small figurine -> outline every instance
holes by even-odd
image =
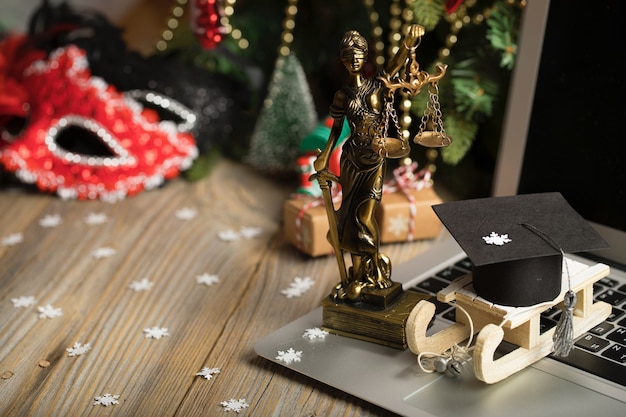
[[[397,89],[403,89],[411,95],[417,94],[423,85],[437,82],[445,73],[445,66],[439,66],[437,75],[431,76],[420,70],[414,58],[415,48],[425,29],[418,25],[411,25],[405,38],[404,43],[383,72],[374,78],[364,78],[362,70],[367,58],[368,48],[366,39],[355,30],[345,33],[340,45],[340,56],[350,75],[349,83],[336,93],[330,109],[334,122],[326,147],[319,154],[314,163],[315,173],[312,178],[317,179],[322,190],[329,190],[332,181],[340,183],[343,195],[341,208],[335,213],[332,203],[326,205],[330,222],[330,240],[335,250],[340,269],[341,281],[332,292],[337,300],[360,301],[364,289],[387,289],[392,287],[390,259],[379,251],[379,233],[374,214],[382,195],[386,158],[400,158],[408,155],[410,148],[405,137],[394,138],[387,135],[389,120],[394,118],[393,97]],[[329,158],[341,131],[345,117],[352,132],[343,146],[339,179],[328,170]],[[344,251],[351,254],[352,267],[347,271],[342,255]],[[407,67],[407,62],[410,54],[412,58],[411,65]],[[405,72],[399,73],[406,67]]]
[[[375,217],[375,211],[381,200],[385,173],[385,162],[387,158],[401,158],[407,156],[410,150],[407,138],[401,135],[393,105],[395,93],[399,90],[404,91],[411,97],[419,93],[423,86],[435,87],[428,104],[435,100],[437,83],[445,73],[446,66],[439,64],[435,76],[420,70],[415,57],[415,51],[425,29],[418,25],[410,25],[403,44],[384,70],[375,77],[365,78],[362,72],[368,53],[367,40],[355,30],[346,32],[340,44],[340,57],[350,76],[347,84],[335,94],[330,113],[334,120],[328,140],[324,149],[320,151],[314,163],[315,173],[310,178],[317,180],[322,190],[329,222],[329,240],[333,248],[338,262],[341,280],[334,288],[325,312],[332,316],[331,309],[341,316],[345,311],[343,304],[359,306],[361,302],[383,308],[389,308],[403,293],[401,285],[391,280],[391,260],[379,250],[380,243],[378,226]],[[339,178],[328,170],[330,156],[341,133],[345,117],[352,132],[342,147]],[[342,205],[336,212],[333,205],[330,188],[333,182],[339,183],[342,191]],[[441,133],[442,128],[431,137],[439,138],[438,142],[421,143],[416,135],[415,141],[426,146],[446,146],[451,142],[450,138]],[[349,323],[354,315],[358,317],[361,311],[349,311],[346,328],[336,329],[352,335],[354,325]],[[423,126],[427,117],[430,125],[441,126],[440,113],[424,115]],[[355,333],[367,333],[355,336],[371,340],[370,335],[376,328]],[[350,253],[352,265],[348,270],[344,260],[344,252]],[[405,342],[401,340],[396,344],[403,348]],[[402,322],[398,331],[403,334]],[[409,312],[412,305],[408,303]]]

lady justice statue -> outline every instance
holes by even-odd
[[[324,194],[330,229],[328,238],[334,249],[339,266],[342,281],[332,290],[331,299],[337,302],[358,303],[363,302],[386,307],[402,292],[401,285],[391,281],[391,262],[387,256],[379,252],[379,231],[374,214],[381,200],[386,158],[399,158],[407,156],[410,150],[407,138],[401,137],[393,104],[394,96],[398,89],[404,91],[411,97],[417,94],[423,86],[437,87],[437,82],[445,74],[446,66],[438,66],[436,74],[432,75],[420,70],[415,57],[415,51],[424,32],[424,28],[418,25],[411,25],[402,45],[384,70],[374,77],[366,78],[361,74],[367,58],[368,48],[366,39],[356,31],[346,32],[340,44],[340,57],[349,74],[349,82],[335,94],[330,110],[334,121],[328,141],[324,149],[320,151],[314,165],[316,172],[311,178],[318,181]],[[340,163],[340,179],[328,171],[329,158],[340,134],[344,118],[349,122],[351,134],[343,145]],[[339,183],[342,191],[342,205],[336,212],[330,197],[330,188],[333,182]],[[446,146],[451,140],[448,136],[438,134],[435,142],[427,143],[424,146]],[[343,252],[350,253],[352,266],[347,270],[344,259]],[[396,137],[388,136],[388,129],[395,122]],[[431,137],[433,132],[423,132]]]

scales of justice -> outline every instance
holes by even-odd
[[[374,215],[382,196],[386,160],[406,157],[410,150],[409,139],[403,136],[398,124],[394,106],[395,95],[401,92],[411,98],[419,94],[423,88],[428,90],[429,98],[419,130],[413,141],[425,147],[446,147],[453,141],[444,131],[438,97],[438,82],[445,74],[447,65],[437,65],[434,75],[420,69],[416,56],[416,50],[425,31],[421,25],[411,25],[398,51],[375,77],[365,78],[361,72],[367,59],[367,40],[356,31],[347,31],[340,43],[341,60],[349,73],[349,81],[335,95],[329,111],[334,120],[326,147],[320,151],[314,163],[315,172],[310,180],[317,180],[322,191],[329,224],[328,238],[336,256],[341,280],[323,302],[323,327],[334,333],[401,349],[406,348],[405,326],[407,317],[418,302],[428,296],[402,290],[401,284],[391,281],[391,260],[379,250],[380,243],[378,227]],[[352,132],[342,147],[339,178],[328,170],[328,161],[339,136],[345,118]],[[331,188],[334,182],[342,188],[342,205],[336,211],[332,201]],[[352,266],[347,266],[344,254],[350,254]]]

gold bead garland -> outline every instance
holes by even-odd
[[[449,14],[445,14],[445,19],[450,25],[450,32],[446,38],[445,46],[439,50],[439,58],[445,60],[450,54],[451,48],[458,42],[458,34],[461,29],[470,23],[476,25],[482,24],[490,15],[493,7],[486,7],[473,15],[469,14],[470,9],[476,6],[477,0],[465,0],[454,12]],[[527,0],[506,0],[506,3],[510,6],[514,6],[517,4],[521,8],[525,7]]]
[[[375,64],[380,67],[384,66],[385,62],[385,58],[383,54],[384,48],[384,43],[382,39],[383,31],[381,26],[379,22],[379,15],[374,8],[374,0],[363,0],[364,6],[368,14],[369,20],[372,28],[373,44],[373,48]]]
[[[179,21],[181,17],[185,14],[185,7],[189,0],[176,0],[176,4],[171,8],[170,16],[167,21],[166,28],[162,31],[161,35],[161,39],[157,41],[156,45],[156,49],[161,52],[167,51],[170,42],[173,38],[173,32],[179,25]]]
[[[225,30],[225,33],[230,35],[237,43],[238,47],[241,49],[247,49],[249,45],[249,41],[243,37],[241,30],[234,28],[231,23],[230,20],[234,13],[234,7],[237,0],[224,0],[225,5],[223,10],[224,14],[220,21]]]
[[[295,27],[295,18],[297,14],[298,10],[297,3],[299,2],[296,0],[288,0],[288,4],[285,10],[285,17],[283,21],[283,31],[281,34],[281,43],[278,52],[280,56],[285,57],[289,55],[291,51],[291,46],[293,42],[293,31]]]
[[[400,4],[400,0],[394,0],[390,7],[391,21],[390,19],[389,51],[389,57],[398,52],[399,42],[402,38],[402,34],[406,32],[408,27],[413,21],[414,17],[412,8],[413,0],[405,0],[404,8]],[[410,110],[412,105],[407,93],[401,93],[401,98],[399,108],[401,115],[399,122],[402,137],[408,140],[410,135],[409,128],[412,122]]]

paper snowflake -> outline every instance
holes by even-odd
[[[142,278],[141,280],[137,281],[133,281],[129,286],[130,289],[136,292],[145,291],[149,290],[153,287],[153,282],[151,282],[146,278]]]
[[[190,220],[194,218],[197,214],[197,210],[187,207],[183,207],[185,208],[180,209],[175,212],[175,215],[178,219],[183,220]]]
[[[237,413],[241,412],[244,409],[249,407],[245,399],[238,399],[240,400],[233,399],[229,399],[231,400],[221,402],[220,404],[224,407],[224,411],[233,411]]]
[[[196,283],[199,284],[203,284],[209,286],[219,282],[219,277],[216,275],[212,275],[207,273],[203,273],[203,274],[197,276],[196,279]]]
[[[219,368],[215,368],[203,367],[201,371],[195,374],[197,376],[201,376],[208,380],[212,379],[213,375],[220,373],[220,369]]]
[[[30,307],[28,306],[34,305],[36,301],[34,297],[35,296],[21,296],[17,298],[11,298],[14,307],[19,308]]]
[[[223,241],[236,241],[240,239],[241,235],[235,231],[231,229],[226,229],[228,230],[219,231],[218,234],[219,239]]]
[[[99,259],[106,258],[111,256],[115,253],[115,249],[114,249],[110,247],[102,247],[97,249],[96,249],[91,252],[92,257]]]
[[[325,339],[325,337],[330,333],[320,328],[316,327],[314,328],[306,329],[303,335],[304,338],[307,338],[312,340],[315,339]]]
[[[90,343],[82,344],[78,342],[77,342],[71,347],[65,349],[69,352],[68,356],[70,357],[79,356],[91,350],[91,346]]]
[[[512,241],[512,240],[508,238],[508,234],[504,234],[500,235],[494,232],[491,232],[491,234],[487,236],[482,237],[486,244],[501,246]]]
[[[278,351],[278,354],[275,359],[284,362],[285,364],[289,364],[293,362],[300,362],[301,360],[302,351],[296,351],[292,348],[290,348],[286,351]]]
[[[118,399],[121,395],[113,395],[109,393],[105,393],[104,395],[98,396],[94,398],[94,402],[93,405],[101,405],[107,407],[107,406],[119,404]]]
[[[309,277],[302,278],[297,276],[291,284],[289,288],[280,291],[284,295],[288,298],[299,297],[313,286],[315,281]]]
[[[2,246],[12,246],[22,242],[23,240],[23,235],[20,233],[13,233],[2,238],[1,242]]]
[[[84,222],[88,225],[99,225],[105,223],[108,219],[108,217],[103,213],[90,213],[85,217]]]
[[[60,308],[56,308],[49,304],[46,304],[48,305],[38,307],[39,314],[39,318],[41,319],[48,318],[53,318],[57,317],[62,316],[62,309]]]
[[[238,232],[232,229],[228,229],[218,232],[218,236],[220,240],[227,241],[236,241],[242,239],[240,238],[250,239],[254,238],[260,235],[263,229],[256,227],[241,227]]]
[[[142,331],[146,334],[145,337],[147,338],[156,339],[160,339],[160,338],[169,336],[168,329],[169,328],[161,327],[152,327],[150,328],[146,328]]]
[[[251,239],[256,237],[260,235],[262,231],[262,229],[258,227],[241,227],[239,232],[241,236],[242,236],[247,239]]]
[[[389,219],[389,224],[387,230],[395,236],[400,236],[408,232],[409,226],[409,219],[405,216],[399,214]]]
[[[46,228],[52,228],[57,226],[61,224],[62,223],[62,219],[60,215],[58,214],[54,214],[52,215],[47,215],[40,219],[39,222],[40,226]]]

